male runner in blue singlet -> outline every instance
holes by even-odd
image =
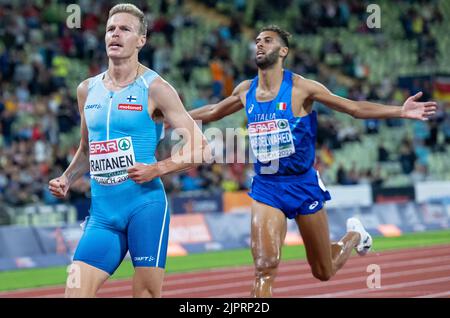
[[[207,159],[209,148],[201,131],[188,114],[173,87],[153,71],[138,62],[138,52],[145,45],[147,26],[142,11],[131,4],[118,4],[110,10],[106,28],[105,41],[109,63],[107,71],[84,81],[78,86],[77,94],[81,120],[81,142],[75,157],[63,175],[49,182],[49,190],[56,196],[61,198],[65,196],[71,184],[85,173],[90,170],[92,200],[89,218],[84,227],[84,233],[76,250],[66,289],[66,297],[92,297],[109,276],[113,274],[129,250],[135,270],[133,281],[133,297],[160,297],[166,259],[168,241],[169,215],[167,199],[160,176],[190,168],[196,163],[200,163],[204,152]],[[159,111],[174,128],[182,128],[189,133],[181,155],[156,162],[155,149],[161,134],[162,124],[156,124],[151,116]],[[71,281],[80,278],[79,284]]]
[[[317,101],[335,110],[347,113],[356,118],[405,118],[425,120],[436,112],[436,102],[417,102],[422,92],[408,98],[402,106],[389,106],[363,101],[352,101],[335,95],[318,82],[306,79],[283,68],[283,62],[289,51],[289,34],[276,26],[270,26],[262,29],[256,39],[256,52],[255,61],[258,67],[258,76],[252,80],[246,80],[239,84],[230,96],[216,104],[203,106],[190,112],[193,119],[208,122],[218,120],[245,107],[248,123],[248,130],[250,145],[257,160],[254,166],[256,174],[253,180],[250,194],[252,198],[251,245],[255,268],[255,279],[252,295],[258,297],[270,297],[280,259],[281,249],[286,233],[286,218],[295,219],[302,236],[308,260],[314,277],[324,281],[329,280],[342,267],[349,257],[354,247],[359,255],[367,254],[372,245],[372,238],[357,219],[352,218],[347,221],[347,234],[338,242],[331,245],[326,212],[324,207],[325,201],[330,200],[330,195],[323,184],[318,173],[314,168],[317,115],[312,109],[313,102]]]

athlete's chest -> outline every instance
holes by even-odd
[[[113,92],[105,90],[91,91],[88,95],[84,108],[84,112],[87,126],[90,132],[115,129],[116,130],[133,132],[140,129],[141,125],[149,120],[148,109],[148,95],[141,90],[133,89],[128,89],[117,92]]]
[[[247,101],[246,111],[249,122],[255,122],[272,121],[278,119],[289,119],[292,117],[291,106],[291,99],[290,90],[284,88],[284,90],[276,93],[270,92],[268,93],[261,90],[260,91],[256,90],[253,94],[249,94]]]
[[[246,107],[252,108],[251,104],[255,105],[256,104],[260,104],[259,109],[261,113],[266,113],[267,111],[271,111],[272,115],[263,114],[261,115],[254,115],[259,119],[263,120],[273,119],[278,116],[282,118],[284,113],[283,103],[286,103],[286,107],[290,107],[293,117],[301,117],[305,116],[311,112],[312,102],[306,93],[294,86],[293,86],[291,90],[280,96],[279,92],[268,92],[256,90],[254,96],[256,97],[248,102],[253,102]],[[248,91],[245,91],[240,97],[243,104],[247,105],[247,95]],[[269,105],[274,102],[275,102],[275,105]]]

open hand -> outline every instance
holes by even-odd
[[[420,92],[415,95],[408,98],[405,102],[402,107],[402,112],[403,118],[416,119],[423,120],[425,121],[435,114],[437,107],[437,103],[432,101],[424,102],[417,102],[424,93]]]

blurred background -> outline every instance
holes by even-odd
[[[357,120],[316,103],[313,107],[320,113],[315,166],[334,199],[328,205],[332,240],[344,234],[346,217],[358,215],[374,235],[393,237],[406,233],[448,229],[450,214],[450,1],[279,0],[275,3],[261,0],[145,0],[132,2],[145,12],[149,24],[148,43],[140,52],[140,61],[160,74],[175,87],[188,110],[218,101],[229,95],[237,84],[256,75],[254,39],[260,28],[268,24],[277,24],[293,34],[286,67],[303,76],[321,82],[337,95],[356,100],[367,100],[400,106],[408,96],[423,90],[423,100],[437,100],[439,109],[435,117],[426,122],[399,120]],[[82,232],[78,225],[88,214],[90,199],[89,175],[77,181],[66,200],[56,200],[48,191],[48,181],[60,175],[66,169],[78,147],[80,121],[76,101],[76,87],[82,80],[106,70],[107,64],[104,41],[107,12],[118,1],[78,0],[81,13],[81,28],[68,28],[66,22],[71,12],[65,11],[74,1],[0,1],[0,271],[68,264]],[[250,226],[250,200],[247,194],[253,175],[250,163],[214,163],[162,178],[169,196],[172,217],[169,256],[248,247]],[[202,128],[215,127],[220,129],[246,127],[245,113],[242,111]],[[167,158],[171,149],[171,130],[167,130],[157,150],[158,159]],[[367,23],[371,13],[366,10],[372,2],[380,8],[380,28],[370,28]],[[290,223],[286,245],[302,244],[294,223]],[[224,154],[243,150],[228,141],[224,143]]]

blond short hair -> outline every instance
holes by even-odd
[[[139,34],[146,36],[147,32],[147,22],[146,22],[144,13],[137,7],[133,4],[127,3],[121,3],[123,4],[118,4],[113,7],[110,9],[108,19],[112,17],[114,14],[121,13],[127,13],[132,15],[138,18],[140,24],[139,29]]]

